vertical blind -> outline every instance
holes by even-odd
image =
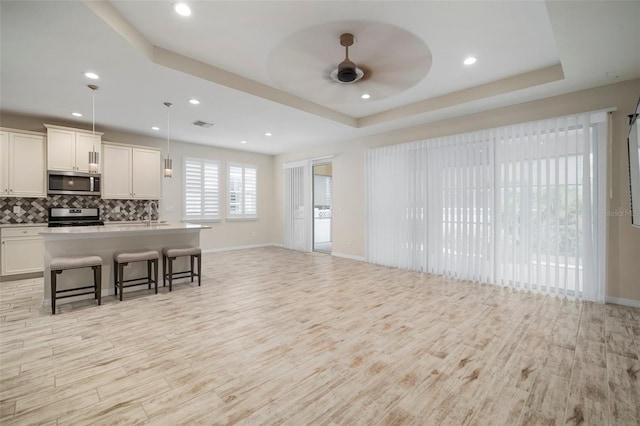
[[[219,163],[215,161],[189,158],[185,158],[183,168],[184,198],[184,203],[183,218],[186,220],[195,220],[220,219],[219,196]]]
[[[228,216],[234,218],[253,218],[257,216],[257,170],[256,166],[235,164],[229,164],[228,203]]]
[[[456,278],[600,301],[604,300],[604,265],[607,119],[605,113],[587,113],[577,115],[374,149],[365,152],[367,221],[366,226],[366,259],[373,263],[450,276]]]
[[[311,251],[311,247],[312,243],[311,238],[312,203],[311,196],[311,165],[309,161],[290,163],[284,164],[283,176],[284,190],[284,244],[286,248],[302,251]]]

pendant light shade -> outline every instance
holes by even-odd
[[[88,169],[89,173],[96,174],[99,170],[99,152],[95,151],[95,144],[92,149],[88,154]],[[95,139],[95,91],[99,89],[99,87],[95,85],[87,85],[92,91],[92,134]]]
[[[172,165],[172,161],[170,157],[170,108],[172,104],[168,102],[164,102],[164,104],[167,108],[167,157],[163,160],[164,172],[164,178],[172,178],[173,174]]]
[[[173,174],[172,165],[172,159],[171,159],[167,157],[167,158],[164,159],[164,177],[171,178]]]

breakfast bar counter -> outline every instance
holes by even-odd
[[[209,229],[211,227],[199,224],[181,223],[176,224],[168,223],[137,223],[131,224],[121,223],[102,226],[86,226],[47,228],[40,232],[44,240],[44,306],[49,306],[51,301],[50,278],[50,266],[52,258],[59,257],[96,255],[102,257],[102,296],[114,294],[113,253],[117,251],[146,249],[155,250],[161,254],[163,247],[185,245],[199,247],[201,229]],[[79,269],[66,272],[58,278],[58,288],[69,288],[81,283],[89,283],[93,280],[91,270]],[[127,266],[127,274],[134,276],[146,275],[146,267],[141,263]],[[186,259],[177,259],[177,268],[186,268],[186,263],[182,264],[178,261]],[[68,302],[92,296],[78,296],[78,298],[67,298]],[[140,289],[147,288],[144,284]]]

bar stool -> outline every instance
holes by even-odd
[[[118,286],[120,291],[120,301],[123,301],[123,289],[129,287],[135,286],[147,283],[150,290],[151,288],[151,283],[155,283],[155,292],[157,295],[158,289],[158,265],[159,253],[154,250],[145,250],[127,251],[119,251],[114,253],[113,257],[115,294],[118,295]],[[124,267],[130,263],[147,261],[147,276],[124,280]],[[154,267],[154,275],[153,280],[151,274],[152,264]],[[125,285],[126,282],[130,284]]]
[[[198,286],[201,286],[201,250],[199,247],[187,246],[176,246],[174,247],[166,247],[162,249],[163,257],[163,286],[166,286],[166,278],[169,282],[169,291],[172,291],[172,284],[173,278],[185,278],[190,276],[192,282],[194,282],[194,277],[198,276]],[[190,270],[177,272],[173,272],[173,261],[178,257],[183,257],[185,256],[190,256]],[[198,260],[197,274],[194,269],[194,259]],[[168,271],[167,268],[167,260],[168,262]]]
[[[102,260],[100,256],[89,256],[63,257],[52,258],[50,262],[51,276],[51,299],[52,315],[55,315],[56,303],[57,299],[89,294],[93,294],[99,305],[101,304],[101,274]],[[89,268],[90,266],[93,270],[94,282],[92,286],[85,286],[60,290],[57,289],[57,275],[66,270],[85,268]],[[76,292],[88,289],[92,289],[92,291]],[[66,294],[64,293],[73,292],[73,294]],[[61,296],[58,294],[65,294]]]

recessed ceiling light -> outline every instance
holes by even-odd
[[[272,133],[268,132],[267,133],[266,131],[265,136],[272,136]]]
[[[241,144],[245,144],[248,142],[245,140],[240,141]]]
[[[477,59],[476,57],[471,56],[469,57],[468,57],[462,62],[466,65],[471,65],[475,63],[476,63]]]
[[[189,99],[189,103],[194,104],[192,105],[196,105],[200,104],[200,101],[196,99],[192,98],[193,99]]]
[[[77,112],[72,112],[72,115],[76,117],[82,117],[82,114]]]
[[[161,130],[158,128],[160,127],[155,126],[154,125],[151,129],[155,131]]]
[[[370,99],[371,95],[367,93],[365,93],[361,95],[361,98],[364,99]]]
[[[96,73],[92,72],[85,72],[84,74],[87,78],[96,80],[100,78],[99,77]]]
[[[185,3],[181,2],[178,2],[173,4],[173,9],[174,7],[175,12],[182,16],[190,16],[191,14],[191,10],[189,6]]]

